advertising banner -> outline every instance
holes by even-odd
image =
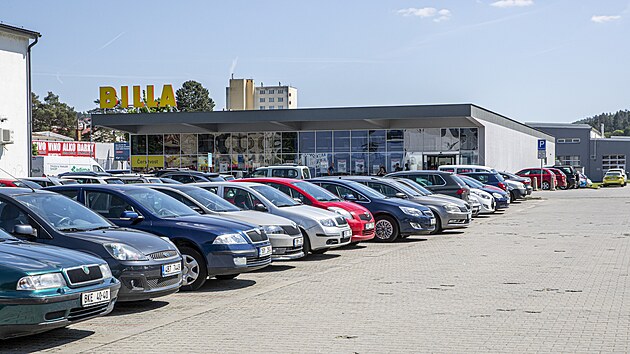
[[[94,143],[88,142],[79,142],[41,141],[36,140],[32,142],[37,145],[37,150],[38,156],[69,156],[94,157]]]
[[[164,156],[160,155],[153,156],[139,155],[131,155],[131,162],[132,168],[149,168],[147,169],[156,168],[164,168]]]
[[[117,161],[128,161],[130,157],[130,143],[128,142],[115,142],[114,145],[114,160]]]

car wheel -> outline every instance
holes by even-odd
[[[218,275],[214,276],[219,280],[230,280],[235,278],[240,274],[238,273],[236,274]]]
[[[545,181],[543,181],[542,185],[542,189],[544,190],[548,190],[550,189],[550,185],[549,182]]]
[[[311,251],[311,247],[310,240],[307,234],[304,230],[301,230],[303,237],[303,251],[305,258]]]
[[[311,253],[316,254],[322,254],[326,253],[329,249],[327,248],[322,249],[312,250]]]
[[[563,186],[559,186],[559,189],[564,190],[568,189],[567,188],[567,186],[565,185]]]
[[[435,230],[430,233],[432,235],[442,233],[443,229],[442,228],[442,224],[441,219],[438,214],[434,212],[435,220],[436,218]]]
[[[183,259],[183,278],[181,290],[186,291],[193,291],[198,289],[205,283],[208,274],[205,259],[195,249],[183,246],[179,248],[181,254]]]
[[[375,229],[375,240],[381,242],[393,242],[399,235],[398,225],[394,219],[388,216],[379,216],[376,218]]]
[[[517,199],[516,195],[514,191],[510,191],[510,202],[515,202]]]

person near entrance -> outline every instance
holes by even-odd
[[[388,173],[387,172],[384,165],[380,165],[379,171],[377,172],[377,176],[384,176]]]
[[[327,171],[329,176],[334,176],[335,172],[334,167],[334,163],[331,163],[328,169],[328,171]]]
[[[402,171],[402,168],[401,168],[399,163],[396,163],[394,166],[394,172],[397,172]]]

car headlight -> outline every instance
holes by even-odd
[[[282,227],[275,225],[266,225],[262,227],[266,234],[282,234],[284,233],[284,229],[283,231]]]
[[[128,245],[121,243],[110,243],[104,245],[105,249],[109,252],[111,256],[115,259],[123,261],[132,261],[149,260],[146,256],[136,249]]]
[[[104,278],[110,278],[112,277],[112,273],[110,267],[107,265],[109,264],[100,264],[99,267],[101,271],[103,279]]]
[[[495,198],[500,199],[504,197],[500,194],[495,192],[491,195]]]
[[[422,210],[422,214],[429,217],[434,217],[434,215],[432,211],[428,210],[424,210],[423,212]]]
[[[324,219],[319,221],[320,222],[322,226],[327,227],[335,227],[336,225],[334,219]]]
[[[402,212],[408,215],[419,217],[423,215],[422,211],[419,210],[419,209],[408,207],[401,206],[399,207]]]
[[[65,279],[61,273],[47,273],[49,274],[35,275],[27,276],[20,279],[17,283],[16,290],[42,290],[47,289],[64,287],[67,285]]]
[[[331,211],[332,211],[343,216],[344,218],[348,219],[352,219],[353,217],[351,213],[346,210],[342,208],[336,207],[329,207],[328,210]]]
[[[444,206],[444,207],[447,212],[449,212],[453,213],[460,212],[460,210],[458,206],[454,204],[448,204]]]
[[[239,233],[236,233],[232,234],[225,234],[217,236],[213,242],[213,244],[246,244],[248,243],[246,239],[240,234]]]
[[[479,197],[483,199],[489,199],[491,198],[488,194],[480,192],[481,191],[476,191],[472,190],[473,194],[474,194]]]

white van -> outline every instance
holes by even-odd
[[[87,157],[59,156],[37,156],[32,157],[31,176],[35,177],[50,176],[56,176],[62,173],[69,172],[105,172],[101,166],[93,158]]]
[[[477,165],[442,165],[438,167],[438,171],[448,172],[452,172],[458,174],[464,173],[479,172],[485,172],[496,173],[495,169],[487,166]]]
[[[258,168],[251,173],[248,177],[252,178],[259,177],[279,177],[283,178],[304,179],[310,179],[311,177],[310,171],[307,166],[303,166],[291,164],[287,164],[285,165],[281,165],[264,167]]]

